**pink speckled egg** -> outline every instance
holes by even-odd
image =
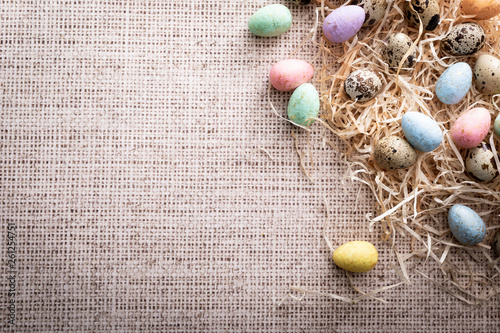
[[[325,19],[323,26],[323,32],[325,37],[330,41],[334,43],[341,43],[346,41],[358,33],[364,22],[365,18],[365,11],[360,6],[349,5],[333,10]]]
[[[456,145],[462,148],[473,148],[480,144],[486,136],[490,128],[491,122],[491,116],[489,111],[484,108],[480,107],[478,108],[474,108],[463,113],[456,121],[451,130],[451,137]]]
[[[270,69],[270,81],[274,88],[280,91],[291,91],[303,84],[308,82],[313,76],[313,67],[308,63],[302,60],[292,59],[284,60],[277,63]]]

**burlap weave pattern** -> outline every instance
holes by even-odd
[[[291,10],[295,21],[289,33],[275,38],[256,38],[247,31],[248,16],[271,1],[119,1],[4,1],[0,2],[0,63],[1,95],[0,128],[2,305],[0,331],[26,332],[388,332],[497,332],[500,320],[499,298],[479,307],[467,306],[417,276],[412,286],[402,286],[379,295],[390,303],[368,300],[354,306],[323,297],[308,296],[300,303],[289,300],[281,307],[275,307],[293,284],[356,298],[344,272],[335,267],[321,235],[324,218],[323,195],[331,205],[332,221],[327,230],[334,245],[361,238],[371,241],[379,248],[380,262],[374,271],[353,278],[365,291],[400,281],[389,268],[390,248],[368,229],[365,216],[374,206],[367,189],[356,184],[344,191],[340,185],[345,168],[336,152],[322,143],[319,124],[309,138],[315,163],[312,183],[301,170],[291,133],[297,133],[301,149],[307,151],[305,133],[273,115],[266,101],[268,71],[273,63],[289,56],[310,30],[315,18],[312,6],[300,7],[282,0]],[[16,225],[16,329],[7,323],[7,224]],[[272,91],[273,102],[283,114],[290,94]],[[317,49],[309,42],[296,57],[311,61]]]

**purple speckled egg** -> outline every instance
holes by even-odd
[[[341,7],[331,12],[326,18],[323,24],[323,32],[325,37],[330,41],[334,43],[341,43],[346,41],[358,33],[364,22],[365,18],[365,12],[362,7],[350,5],[348,6]]]

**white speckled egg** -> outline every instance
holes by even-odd
[[[493,56],[487,54],[483,54],[478,58],[474,67],[474,73],[475,84],[478,90],[489,95],[500,94],[500,60]]]
[[[391,68],[398,68],[401,61],[406,53],[410,48],[412,44],[410,37],[403,33],[394,33],[388,38],[387,45],[383,52],[382,56],[384,60],[389,66]],[[409,54],[402,66],[404,68],[410,68],[414,66],[416,62],[416,49],[410,54]]]
[[[412,0],[405,2],[404,12],[406,18],[413,27],[418,28],[420,24],[419,15],[421,19],[424,29],[430,31],[434,30],[440,22],[440,15],[439,0]]]
[[[372,26],[381,20],[384,16],[388,5],[387,0],[354,0],[350,3],[353,5],[356,5],[364,9],[365,13],[365,21],[362,27]]]
[[[479,24],[471,22],[457,24],[452,30],[442,41],[443,50],[447,53],[454,55],[470,55],[475,53],[482,49],[486,41],[485,32],[483,28]]]
[[[367,101],[371,99],[381,90],[382,86],[382,80],[380,74],[377,73],[371,70],[361,69],[353,72],[348,76],[344,84],[344,88],[345,92],[351,100],[361,102]]]
[[[466,169],[469,172],[475,177],[480,180],[486,182],[490,181],[497,176],[498,172],[496,168],[496,164],[494,159],[494,155],[489,144],[482,143],[482,144],[475,148],[469,150],[465,161]]]
[[[393,170],[407,168],[414,164],[417,159],[417,153],[407,141],[399,137],[393,136],[383,138],[376,143],[374,152],[375,160],[380,167],[387,170]]]

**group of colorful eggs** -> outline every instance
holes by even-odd
[[[402,118],[401,126],[406,139],[395,136],[385,137],[376,143],[374,153],[375,160],[382,169],[391,170],[408,168],[418,160],[416,151],[431,152],[441,145],[443,138],[442,130],[434,119],[420,112],[407,112]],[[288,104],[287,113],[290,120],[297,125],[306,126],[313,124],[319,113],[320,105],[319,94],[313,85],[307,82],[313,77],[314,68],[303,60],[289,59],[275,63],[270,72],[270,81],[273,87],[280,91],[293,91]],[[497,176],[493,153],[487,144],[482,143],[490,128],[491,116],[487,109],[479,107],[468,110],[459,117],[451,129],[451,136],[456,146],[470,150],[466,159],[466,170],[481,181],[488,182]],[[486,94],[500,94],[500,59],[489,55],[481,55],[477,60],[473,72],[467,63],[461,62],[450,66],[438,79],[436,85],[436,97],[445,104],[457,104],[465,97],[471,86],[473,75],[478,90]],[[323,26],[324,37],[332,43],[342,43],[355,36],[362,27],[373,25],[383,18],[388,4],[386,0],[353,0],[353,4],[333,10],[325,19]],[[456,204],[448,211],[448,222],[453,235],[461,244],[471,246],[482,241],[486,233],[486,227],[480,216],[470,208]],[[480,50],[485,44],[485,31],[478,23],[468,22],[456,25],[442,41],[443,51],[453,55],[470,55]],[[373,268],[378,260],[378,252],[372,244],[362,241],[345,243],[334,252],[333,259],[338,266],[351,272],[365,272]],[[249,30],[256,35],[264,37],[279,36],[291,27],[292,15],[286,6],[275,4],[261,8],[249,20]],[[344,82],[344,91],[353,102],[365,102],[375,97],[383,87],[381,74],[369,69],[360,69],[351,73]],[[410,68],[416,64],[416,51],[410,52],[412,40],[405,33],[394,33],[389,37],[382,57],[391,69]],[[405,15],[410,25],[418,27],[421,21],[425,30],[434,30],[440,22],[438,0],[412,0],[405,3]],[[500,114],[495,121],[494,128],[496,135],[500,136]],[[299,4],[309,4],[311,0],[291,0]],[[464,0],[463,6],[472,3],[477,0]],[[498,233],[496,243],[500,245],[500,233]],[[461,9],[470,12],[475,9]],[[409,54],[403,62],[403,56]],[[495,250],[500,254],[500,248]]]

